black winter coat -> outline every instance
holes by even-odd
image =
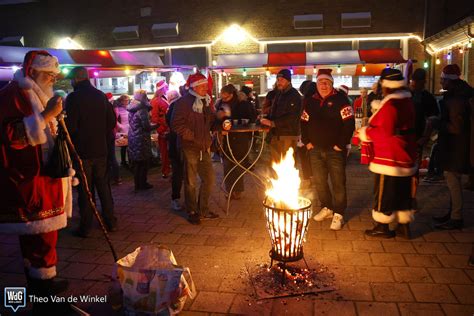
[[[276,90],[277,91],[273,100],[269,119],[274,122],[275,126],[271,130],[272,136],[300,136],[301,132],[300,119],[302,111],[302,107],[301,96],[295,88],[292,87],[284,91]]]
[[[443,98],[440,103],[441,113],[441,119],[438,143],[440,151],[440,163],[444,170],[453,172],[468,173],[470,166],[470,107],[469,100],[473,95],[471,87],[464,80],[454,80],[452,88],[443,94]]]
[[[65,121],[73,142],[81,158],[84,159],[103,158],[107,157],[107,141],[110,134],[115,127],[116,123],[116,117],[113,108],[108,101],[104,93],[94,87],[87,79],[78,83],[73,92],[68,95],[66,99],[66,111],[67,115]]]

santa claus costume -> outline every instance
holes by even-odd
[[[359,131],[359,138],[370,147],[369,170],[375,174],[375,200],[372,215],[377,224],[374,229],[365,231],[367,235],[374,237],[390,238],[395,236],[395,232],[390,230],[388,224],[398,221],[399,225],[397,231],[403,236],[409,238],[408,224],[414,219],[414,202],[413,177],[417,170],[416,160],[415,121],[415,114],[410,92],[405,87],[405,81],[400,71],[395,69],[385,69],[381,76],[382,86],[385,95],[382,101],[372,101],[372,107],[378,110],[371,116],[368,127],[362,127]]]
[[[44,51],[30,51],[25,57],[23,68],[14,73],[14,79],[0,91],[1,104],[0,119],[1,136],[0,141],[0,198],[2,202],[0,208],[0,232],[19,235],[21,251],[24,259],[25,269],[30,293],[46,295],[66,289],[67,283],[55,281],[57,257],[56,251],[57,231],[67,225],[67,217],[71,215],[72,201],[70,186],[70,178],[51,178],[44,173],[48,154],[53,147],[57,123],[55,119],[45,123],[42,113],[45,109],[48,101],[52,96],[52,91],[45,91],[30,77],[31,69],[54,76],[60,72],[57,58]]]
[[[151,114],[151,122],[158,125],[157,131],[158,133],[158,143],[162,164],[162,178],[168,178],[171,171],[171,166],[169,158],[168,149],[168,135],[170,130],[165,117],[169,107],[169,103],[166,96],[166,92],[168,91],[168,86],[164,80],[160,80],[156,85],[156,89],[155,96],[150,102],[152,107]]]

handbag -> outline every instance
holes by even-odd
[[[47,162],[45,167],[45,171],[46,175],[52,178],[63,178],[69,176],[69,169],[72,168],[71,161],[67,144],[66,133],[60,124],[58,127],[58,132],[54,142],[54,147],[50,154]]]

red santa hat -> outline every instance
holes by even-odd
[[[446,79],[453,80],[460,79],[461,73],[461,71],[458,65],[456,64],[450,64],[446,66],[445,66],[442,71],[441,76],[442,79]]]
[[[166,87],[167,89],[168,85],[165,80],[160,80],[156,85],[156,91],[158,91]]]
[[[113,99],[113,94],[109,92],[108,92],[104,95],[106,95],[108,101],[112,101]]]
[[[347,95],[348,95],[349,91],[350,90],[348,86],[344,85],[340,85],[342,86],[339,86],[339,90],[343,92]]]
[[[327,79],[331,81],[332,82],[334,82],[334,80],[331,73],[332,71],[332,69],[318,69],[317,77],[317,81],[321,79]]]
[[[59,64],[57,57],[53,56],[48,52],[43,50],[37,51],[30,51],[25,55],[23,63],[23,72],[24,76],[28,75],[30,69],[34,69],[38,71],[51,72],[58,74],[60,73]]]
[[[188,78],[186,85],[189,88],[193,88],[199,85],[204,84],[208,85],[208,81],[206,77],[202,74],[198,72],[199,73],[191,74]]]

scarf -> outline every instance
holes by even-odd
[[[194,90],[190,89],[188,91],[191,95],[195,96],[195,98],[192,109],[193,109],[194,112],[199,113],[203,113],[203,109],[204,105],[203,100],[205,100],[205,106],[209,107],[210,103],[210,96],[206,94],[205,96],[198,95]]]

